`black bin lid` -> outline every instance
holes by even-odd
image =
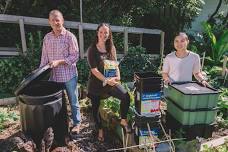
[[[38,81],[36,80],[40,80],[48,74],[50,73],[51,69],[49,64],[46,65],[37,69],[33,71],[25,78],[23,80],[19,85],[15,91],[15,95],[17,96],[23,93],[23,90],[27,87],[33,82]]]

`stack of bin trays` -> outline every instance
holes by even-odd
[[[159,136],[160,130],[159,126],[160,116],[161,115],[160,110],[161,90],[161,85],[162,79],[159,75],[152,72],[145,72],[143,73],[135,73],[134,76],[136,89],[135,92],[135,111],[136,109],[135,118],[135,140],[137,144],[144,144],[150,141],[149,131],[147,126],[147,122],[150,126],[150,133],[157,137]]]
[[[174,83],[171,85],[169,85],[166,91],[167,93],[167,108],[168,114],[166,115],[169,115],[175,119],[176,123],[178,123],[184,127],[185,128],[190,128],[188,127],[196,128],[195,125],[200,125],[205,127],[210,126],[214,123],[216,115],[217,109],[216,107],[218,99],[218,91],[212,88],[202,86],[202,85],[196,82],[184,82],[180,83]]]

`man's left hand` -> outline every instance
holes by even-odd
[[[49,63],[52,69],[53,68],[54,68],[60,65],[61,64],[61,60],[55,60]]]

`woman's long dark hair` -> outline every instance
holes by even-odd
[[[92,45],[92,47],[96,48],[96,44],[98,43],[98,32],[101,27],[104,26],[108,27],[109,31],[109,36],[105,43],[106,50],[108,54],[108,56],[112,59],[116,58],[115,57],[115,55],[113,53],[112,49],[114,48],[112,34],[110,26],[106,23],[100,23],[97,28],[96,31],[96,35],[95,40]]]

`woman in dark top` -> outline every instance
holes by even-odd
[[[103,96],[106,95],[115,97],[121,100],[120,108],[120,112],[121,118],[120,124],[125,130],[128,134],[131,130],[127,122],[127,113],[129,108],[130,102],[130,97],[128,93],[119,82],[120,80],[120,73],[117,65],[116,72],[116,76],[109,78],[105,77],[104,72],[104,60],[109,60],[116,61],[116,50],[112,38],[112,33],[109,25],[103,23],[98,26],[96,33],[96,37],[94,43],[89,47],[88,52],[88,61],[90,68],[90,75],[88,83],[88,96],[91,100],[92,104],[93,115],[96,126],[98,130],[98,141],[104,141],[104,137],[99,110],[100,100],[104,98]]]

